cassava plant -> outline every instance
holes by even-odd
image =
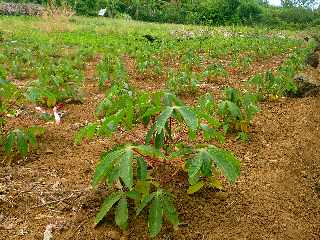
[[[82,139],[92,137],[96,135],[110,135],[120,129],[125,128],[129,134],[131,129],[137,124],[144,124],[147,128],[145,139],[136,138],[136,142],[116,146],[102,155],[95,172],[92,183],[95,188],[100,183],[106,183],[110,193],[103,202],[100,210],[96,217],[96,224],[100,223],[104,216],[115,206],[115,222],[122,229],[128,229],[129,210],[130,202],[134,207],[137,215],[145,212],[144,208],[148,208],[148,224],[149,234],[152,238],[160,232],[164,217],[177,229],[179,222],[178,213],[174,206],[173,196],[165,189],[167,181],[155,179],[154,174],[158,165],[168,165],[174,169],[188,172],[189,186],[187,193],[192,194],[198,191],[204,186],[209,186],[221,189],[222,185],[219,180],[221,172],[232,184],[239,175],[240,164],[238,160],[229,152],[212,145],[198,144],[196,140],[202,130],[201,125],[205,123],[211,126],[218,120],[210,118],[209,102],[206,106],[199,104],[197,109],[187,106],[172,93],[143,93],[135,91],[126,85],[122,86],[113,86],[106,95],[106,99],[97,107],[97,115],[100,119],[80,130],[76,137],[76,142],[80,143]],[[207,115],[199,115],[201,106],[206,107]]]
[[[258,74],[254,76],[248,81],[249,85],[253,86],[257,94],[259,94],[261,98],[266,99],[277,99],[280,97],[288,95],[290,93],[294,93],[297,91],[297,87],[294,82],[294,78],[297,73],[305,68],[305,61],[309,53],[314,51],[315,47],[315,43],[311,40],[306,47],[297,49],[291,54],[289,58],[284,61],[275,71],[268,71],[264,74]]]
[[[37,145],[37,138],[43,135],[44,133],[44,128],[42,128],[37,126],[33,126],[27,129],[19,129],[19,128],[9,131],[5,136],[4,134],[0,140],[0,145],[2,145],[5,152],[7,156],[15,157],[13,156],[18,155],[19,155],[23,158],[25,158],[32,149],[32,147],[36,147]]]
[[[168,73],[168,78],[166,83],[167,87],[168,90],[177,94],[194,94],[198,91],[198,86],[202,78],[201,74],[194,72],[189,68],[184,68],[184,70],[177,72],[174,70],[170,70]]]
[[[66,60],[60,60],[57,62],[46,61],[39,69],[39,75],[38,79],[32,82],[27,90],[26,96],[30,101],[44,105],[50,107],[52,107],[59,103],[63,102],[67,100],[76,101],[82,101],[82,93],[81,89],[83,80],[83,75],[81,71],[73,66],[72,63]]]
[[[223,127],[226,132],[234,130],[238,132],[241,139],[246,140],[249,127],[254,116],[259,111],[259,107],[257,105],[258,100],[258,96],[249,92],[242,93],[241,91],[233,88],[228,88],[224,90],[225,99],[220,102],[218,106],[218,111],[220,115],[223,119]]]
[[[9,131],[5,131],[4,129],[6,117],[8,114],[15,115],[15,107],[17,103],[20,99],[22,95],[15,85],[8,81],[4,79],[5,75],[3,72],[0,75],[0,145],[3,149],[6,155],[12,158],[17,155],[20,155],[20,157],[25,158],[30,151],[32,147],[36,147],[37,143],[37,137],[38,137],[44,134],[44,129],[40,127],[34,126],[27,129],[21,129],[17,128]]]

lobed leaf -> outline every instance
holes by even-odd
[[[240,174],[240,161],[236,158],[229,152],[222,149],[214,148],[210,148],[208,151],[212,158],[215,162],[217,166],[223,173],[225,175],[229,182],[234,183],[237,178]]]
[[[163,221],[163,208],[161,200],[161,192],[157,191],[155,195],[152,202],[151,206],[149,210],[148,224],[149,234],[150,232],[150,237],[155,237],[161,230],[162,225]]]
[[[187,107],[185,106],[180,106],[175,108],[181,115],[189,128],[194,131],[197,129],[198,125],[198,120],[195,113]]]
[[[162,132],[169,118],[172,114],[174,108],[172,107],[166,107],[165,109],[160,115],[156,121],[155,125],[156,127],[157,132],[160,133]]]
[[[179,221],[178,214],[175,208],[171,198],[168,194],[164,193],[162,196],[162,201],[164,213],[167,218],[171,224],[172,224],[174,228],[177,228]]]
[[[152,193],[149,195],[144,196],[141,201],[141,202],[136,211],[136,215],[139,215],[142,210],[146,207],[151,200],[155,197],[156,193],[154,193],[156,192]]]
[[[22,155],[20,156],[25,157],[28,153],[28,144],[26,136],[23,131],[19,130],[16,131],[17,141],[17,146],[18,152]]]
[[[123,155],[120,163],[120,177],[126,186],[129,190],[132,190],[133,184],[133,174],[132,161],[133,153],[131,149],[127,149]]]
[[[190,165],[188,169],[189,181],[190,184],[192,185],[198,182],[200,170],[203,162],[202,158],[198,156],[197,154],[193,160],[192,160]]]
[[[100,210],[96,216],[95,221],[96,226],[106,215],[115,203],[119,201],[123,195],[123,192],[119,191],[120,192],[115,192],[108,196],[104,201],[100,209]]]
[[[95,186],[105,177],[110,173],[113,167],[113,162],[121,157],[125,152],[125,150],[123,149],[119,149],[121,150],[112,151],[102,157],[96,168],[96,169],[92,182],[93,187],[97,187]]]
[[[147,176],[147,164],[143,157],[139,157],[138,159],[137,157],[137,176],[139,180],[145,180]]]
[[[14,131],[11,131],[7,136],[6,141],[5,139],[4,149],[6,154],[8,154],[12,152],[13,151],[13,147],[16,139],[16,135]]]
[[[192,194],[200,190],[204,185],[204,181],[200,181],[198,182],[193,185],[189,186],[188,190],[187,191],[188,194]]]
[[[118,203],[115,213],[115,221],[118,226],[123,230],[126,230],[128,227],[128,205],[127,200],[125,196],[124,194]]]

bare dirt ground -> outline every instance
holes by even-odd
[[[178,210],[180,214],[181,224],[178,230],[174,231],[169,225],[165,225],[158,239],[194,240],[229,239],[288,239],[307,240],[320,239],[320,96],[310,98],[296,99],[288,98],[273,102],[262,103],[262,110],[254,120],[249,143],[243,143],[230,138],[225,145],[235,153],[242,163],[241,176],[235,185],[226,185],[225,192],[216,192],[210,189],[206,189],[194,195],[186,195],[187,183],[185,174],[181,172],[176,181],[172,182],[169,187],[175,193]],[[90,186],[91,177],[101,153],[114,144],[134,138],[122,132],[117,134],[111,139],[96,139],[78,146],[74,145],[74,135],[81,125],[94,120],[93,113],[96,105],[103,98],[103,94],[97,89],[97,83],[93,80],[95,61],[87,67],[86,100],[82,105],[67,104],[64,110],[68,113],[60,126],[45,123],[31,114],[34,106],[26,106],[26,113],[9,121],[10,126],[27,126],[31,124],[45,125],[47,129],[45,136],[41,141],[40,148],[25,160],[13,162],[11,166],[0,166],[0,239],[43,239],[45,230],[52,229],[53,239],[135,239],[147,239],[147,225],[143,216],[131,218],[128,232],[122,234],[112,222],[113,215],[108,216],[102,225],[93,228],[94,217],[99,208],[102,199],[106,193],[102,188],[95,191]]]

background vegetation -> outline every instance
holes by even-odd
[[[309,26],[320,25],[320,12],[317,0],[282,0],[282,7],[270,6],[266,0],[165,0],[70,0],[14,0],[7,2],[49,4],[55,4],[59,5],[66,4],[70,6],[76,11],[78,15],[96,16],[100,8],[106,8],[106,16],[113,17],[123,17],[146,21],[175,23],[192,24],[215,25],[236,25],[240,24],[251,25],[255,25],[260,24],[272,27],[289,28],[303,28]]]

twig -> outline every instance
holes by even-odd
[[[62,199],[58,200],[56,200],[44,203],[43,204],[32,207],[30,208],[33,209],[45,206],[51,204],[56,203],[60,203],[64,201],[73,197],[74,195],[74,193],[71,194],[71,195]]]
[[[182,160],[178,161],[180,160],[174,161],[162,161],[158,159],[153,158],[149,156],[147,156],[141,153],[135,149],[133,149],[133,151],[143,157],[148,161],[146,162],[150,162],[160,165],[162,164],[166,165],[175,166],[173,167],[178,167],[184,163]]]
[[[75,237],[74,236],[84,224],[86,221],[86,220],[87,219],[83,220],[73,232],[69,238],[67,239],[71,239]]]

